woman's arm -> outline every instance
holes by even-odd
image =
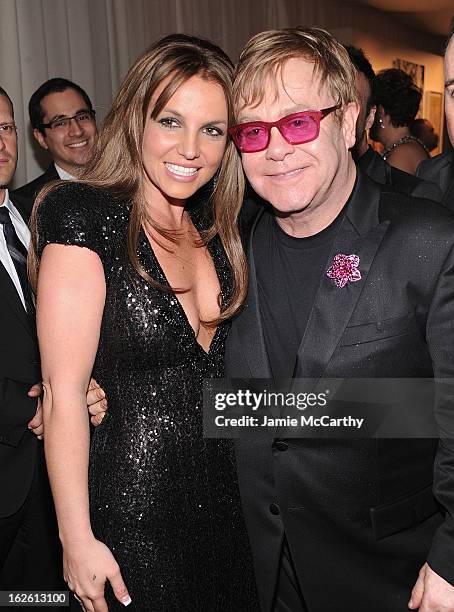
[[[37,299],[37,322],[41,355],[44,392],[45,449],[49,475],[58,519],[60,536],[64,551],[64,573],[69,585],[81,598],[87,610],[103,611],[107,609],[104,597],[104,582],[108,577],[118,599],[124,603],[130,599],[114,558],[106,546],[95,539],[90,526],[88,495],[88,466],[89,430],[86,395],[98,344],[106,289],[102,263],[98,255],[87,248],[50,244],[44,249],[39,272]]]

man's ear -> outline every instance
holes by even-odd
[[[370,110],[368,115],[366,119],[365,129],[368,130],[371,128],[374,122],[377,108],[374,104]]]
[[[356,137],[356,122],[359,114],[360,108],[359,104],[356,102],[350,102],[344,109],[342,120],[342,130],[347,149],[351,148],[355,145]]]
[[[47,150],[48,148],[45,137],[43,135],[40,130],[39,131],[36,127],[33,131],[34,138],[35,138],[41,147]]]

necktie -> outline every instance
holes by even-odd
[[[28,313],[32,312],[33,306],[31,295],[28,283],[27,270],[27,251],[25,247],[18,237],[13,224],[11,220],[10,213],[7,207],[3,205],[0,208],[0,222],[3,226],[3,231],[8,251],[15,267],[23,293]]]

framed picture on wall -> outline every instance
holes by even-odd
[[[424,65],[421,65],[401,59],[394,59],[393,62],[393,67],[398,68],[402,70],[411,76],[415,84],[423,91],[424,89],[424,72],[425,68]]]
[[[425,96],[424,117],[430,121],[439,137],[438,147],[432,152],[432,156],[436,155],[441,152],[442,148],[443,128],[443,95],[439,92],[428,91]]]

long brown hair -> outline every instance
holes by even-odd
[[[142,142],[146,116],[153,94],[166,78],[172,77],[157,98],[151,117],[155,118],[180,86],[194,75],[221,85],[228,105],[229,125],[233,124],[233,107],[232,96],[233,66],[229,58],[219,47],[204,39],[183,34],[173,34],[160,39],[135,62],[122,83],[101,129],[90,160],[81,178],[82,182],[105,189],[120,201],[132,203],[128,232],[128,255],[133,266],[140,275],[153,285],[162,288],[143,268],[139,260],[137,248],[141,226],[149,226],[161,235],[171,240],[176,240],[174,233],[161,226],[150,217],[144,205],[143,180]],[[210,197],[213,215],[213,224],[201,237],[204,245],[216,235],[220,237],[232,269],[234,289],[227,305],[213,324],[217,324],[231,317],[243,303],[247,288],[247,266],[237,226],[237,221],[244,194],[244,177],[240,160],[235,150],[233,142],[229,140],[218,172],[216,184]],[[38,262],[36,257],[37,237],[36,211],[39,203],[48,192],[57,187],[58,183],[52,187],[44,188],[37,199],[32,216],[33,233],[31,254],[29,258],[31,284],[36,285]]]

